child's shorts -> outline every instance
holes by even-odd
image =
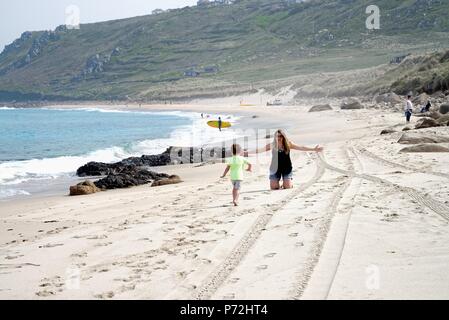
[[[239,190],[241,189],[241,185],[242,181],[240,180],[235,180],[237,181],[232,181],[232,184],[235,190]]]

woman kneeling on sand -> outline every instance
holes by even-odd
[[[283,130],[276,131],[273,143],[269,144],[265,147],[255,151],[256,154],[272,151],[272,159],[270,169],[270,186],[271,190],[277,190],[281,189],[280,182],[282,178],[283,182],[282,189],[291,189],[293,186],[292,179],[293,181],[293,168],[290,154],[291,150],[295,150],[307,152],[322,152],[323,148],[319,146],[312,148],[297,145],[289,141]]]

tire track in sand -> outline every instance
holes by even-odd
[[[319,159],[322,163],[327,169],[345,174],[353,177],[357,177],[363,179],[379,184],[386,185],[396,190],[404,193],[408,195],[413,199],[419,204],[428,208],[432,211],[439,215],[444,219],[449,221],[449,207],[442,203],[428,196],[423,195],[415,189],[408,187],[401,186],[384,179],[374,176],[366,174],[359,174],[354,172],[341,169],[331,165],[325,161],[320,154]],[[352,149],[352,153],[358,158],[357,153]]]
[[[417,168],[412,166],[407,166],[387,160],[369,151],[365,148],[361,147],[359,147],[355,148],[355,150],[360,153],[369,158],[381,164],[392,167],[400,168],[408,170],[411,170],[417,173],[419,173],[437,176],[442,177],[449,179],[449,174],[444,173],[440,172],[428,171],[424,171],[424,169]]]
[[[295,282],[295,286],[291,293],[292,299],[297,300],[301,299],[309,283],[315,269],[319,261],[331,227],[333,219],[337,212],[338,206],[352,183],[354,176],[341,172],[346,177],[346,181],[341,185],[337,189],[332,196],[329,204],[325,210],[325,213],[316,233],[313,242],[313,244],[307,259],[302,268],[297,274]],[[344,241],[342,241],[342,246],[339,248],[338,259],[333,269],[332,275],[326,290],[326,295],[327,295],[333,282],[340,260],[344,247]],[[350,160],[346,149],[344,149],[344,154],[349,163],[350,171],[354,170],[353,164]],[[350,216],[348,216],[344,232],[343,231],[342,236],[345,240],[350,217]],[[324,157],[320,154],[320,160]]]
[[[322,162],[315,158],[315,163],[317,168],[314,176],[311,180],[294,190],[286,197],[278,202],[270,208],[271,213],[266,213],[257,218],[257,219],[253,225],[245,234],[227,257],[203,282],[194,293],[194,299],[199,300],[206,300],[210,298],[224,282],[239,264],[260,236],[269,222],[270,222],[274,214],[280,210],[293,199],[319,181],[325,173],[325,168],[322,164]]]

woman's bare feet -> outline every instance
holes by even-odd
[[[236,208],[238,205],[239,204],[235,201],[234,200],[233,204]]]

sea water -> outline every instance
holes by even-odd
[[[170,112],[153,112],[110,110],[104,110],[95,108],[75,109],[17,109],[2,107],[0,111],[0,200],[16,196],[30,195],[30,190],[25,186],[41,181],[46,184],[51,184],[51,181],[63,177],[73,177],[77,169],[88,162],[93,161],[110,163],[119,161],[128,157],[162,153],[170,146],[200,146],[231,138],[232,131],[220,132],[207,126],[200,114],[174,111]],[[228,122],[237,119],[227,115]]]

